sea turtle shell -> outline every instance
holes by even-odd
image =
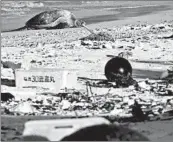
[[[76,19],[75,15],[70,12],[71,11],[63,10],[55,10],[51,11],[46,11],[38,14],[26,22],[26,27],[33,28],[39,28],[37,29],[46,28],[50,28],[55,27],[53,28],[58,28],[58,24],[59,25],[63,23],[67,25],[64,26],[73,27],[74,25],[74,23]],[[59,28],[61,28],[60,26]]]

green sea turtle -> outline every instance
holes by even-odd
[[[8,31],[3,31],[5,32],[18,31],[25,30],[29,30],[46,29],[62,29],[66,28],[81,27],[85,26],[85,22],[81,20],[78,20],[75,15],[71,12],[67,10],[55,10],[51,11],[45,11],[38,14],[26,22],[24,27],[23,27],[16,29]]]

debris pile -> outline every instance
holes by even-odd
[[[172,86],[165,83],[147,80],[143,81],[138,81],[138,86],[132,85],[127,88],[109,88],[111,87],[104,88],[101,85],[100,88],[109,90],[106,94],[96,94],[93,90],[99,86],[99,82],[97,81],[87,81],[90,85],[86,87],[91,89],[86,92],[78,90],[69,90],[66,92],[52,95],[43,93],[44,94],[37,94],[35,98],[32,98],[28,100],[20,100],[10,99],[7,101],[1,101],[1,107],[9,111],[0,112],[3,114],[7,113],[14,115],[52,115],[71,116],[75,117],[82,116],[104,115],[105,116],[113,115],[113,116],[122,118],[125,117],[133,117],[137,118],[141,116],[144,119],[151,119],[148,117],[158,117],[164,113],[169,107],[169,111],[173,109],[173,90],[171,90]],[[98,83],[97,87],[91,85]]]
[[[88,40],[93,41],[110,41],[114,42],[115,41],[113,37],[111,37],[113,36],[106,32],[101,32],[94,34],[90,34],[89,36],[81,38],[80,40],[84,41]]]
[[[7,89],[15,88],[14,69],[19,68],[23,64],[22,60],[25,54],[31,54],[38,58],[31,61],[30,63],[39,68],[46,67],[53,67],[73,69],[77,68],[88,77],[90,72],[93,77],[95,72],[104,73],[100,65],[104,64],[108,59],[104,58],[107,54],[119,55],[119,57],[124,57],[133,56],[133,68],[138,67],[147,69],[151,67],[154,69],[164,69],[171,64],[172,65],[168,58],[172,57],[172,34],[169,36],[163,36],[164,33],[172,32],[173,27],[171,23],[164,23],[156,25],[132,25],[124,26],[118,29],[118,27],[111,29],[102,29],[95,34],[94,33],[86,37],[87,34],[80,30],[76,33],[74,37],[72,32],[63,33],[62,31],[57,31],[53,32],[49,31],[45,33],[31,33],[24,36],[20,35],[17,36],[2,34],[2,59],[3,60],[1,68],[2,71],[1,78],[2,85],[7,86],[6,92],[2,92],[14,94]],[[89,91],[74,90],[52,95],[48,93],[36,94],[35,99],[31,98],[30,102],[14,98],[4,98],[1,104],[2,109],[4,114],[21,115],[58,115],[65,116],[69,115],[78,116],[107,115],[112,115],[121,117],[130,116],[138,117],[135,113],[137,109],[145,116],[159,115],[166,112],[167,108],[172,109],[173,89],[173,87],[171,83],[173,79],[172,70],[166,70],[160,78],[166,81],[147,80],[134,82],[130,79],[133,83],[129,82],[125,88],[116,87],[115,81],[113,82],[107,78],[109,81],[92,80],[80,79],[85,86],[88,81],[87,89],[90,85]],[[30,111],[22,112],[19,108],[23,106]],[[92,53],[90,49],[104,49],[114,49],[112,50],[94,50]],[[145,65],[143,62],[139,65],[139,61],[147,61]],[[159,38],[158,35],[167,38]],[[122,78],[127,82],[128,78]],[[153,65],[153,61],[158,62]],[[170,63],[165,66],[165,62]],[[171,115],[171,111],[167,114]],[[79,37],[85,37],[83,38],[79,39]],[[30,65],[27,62],[26,65]],[[22,103],[22,105],[17,105]],[[16,107],[19,109],[14,109]],[[151,112],[152,109],[153,115]]]

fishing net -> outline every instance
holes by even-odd
[[[96,41],[110,41],[114,42],[115,41],[113,37],[111,37],[113,36],[105,32],[98,32],[100,33],[90,34],[89,36],[81,38],[80,40],[84,40],[83,41],[85,40]]]

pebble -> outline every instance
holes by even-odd
[[[84,94],[81,94],[87,98],[82,101],[77,97],[74,99],[68,100],[68,98],[61,100],[61,98],[55,99],[57,101],[47,101],[44,97],[37,100],[40,101],[44,100],[41,106],[36,100],[32,100],[31,104],[36,104],[40,107],[37,110],[41,113],[46,115],[50,115],[53,113],[64,115],[67,115],[69,110],[75,105],[83,107],[86,105],[90,105],[90,108],[84,110],[84,112],[80,110],[79,115],[87,113],[92,115],[98,112],[102,112],[104,111],[98,107],[101,106],[108,100],[112,103],[115,109],[110,112],[117,115],[121,114],[123,116],[131,115],[131,113],[126,114],[126,109],[129,109],[129,106],[133,105],[134,99],[139,99],[139,104],[140,103],[143,104],[142,108],[146,108],[148,106],[153,107],[152,109],[156,111],[160,108],[164,108],[162,101],[165,103],[167,99],[167,96],[158,96],[158,91],[162,92],[162,94],[166,94],[166,85],[160,85],[155,81],[150,84],[144,81],[139,83],[140,88],[141,86],[142,91],[136,91],[134,86],[129,86],[129,92],[121,91],[117,89],[111,92],[113,93],[116,92],[117,98],[112,95],[107,97],[106,99],[104,95],[98,100],[102,100],[98,103],[96,99],[92,99]],[[51,57],[50,62],[51,65],[54,66],[54,62],[52,61],[52,57],[54,57],[55,48],[57,48],[65,53],[69,51],[68,55],[66,57],[71,55],[73,51],[71,49],[78,48],[82,46],[89,47],[99,49],[106,48],[104,49],[120,48],[117,50],[123,50],[127,48],[134,50],[135,46],[138,42],[143,44],[142,48],[146,51],[146,42],[152,38],[158,35],[160,29],[166,29],[171,27],[165,24],[155,25],[153,30],[151,25],[128,26],[126,26],[118,30],[124,33],[119,37],[121,41],[117,41],[113,43],[106,41],[90,41],[90,40],[67,42],[69,43],[63,42],[59,43],[59,39],[54,40],[46,39],[43,44],[39,39],[32,40],[29,44],[27,40],[31,40],[32,38],[28,39],[21,36],[19,41],[19,37],[16,37],[13,43],[14,44],[11,48],[15,49],[16,44],[18,47],[22,45],[22,50],[28,53],[33,52],[31,53],[36,53],[35,57],[38,53],[46,55],[51,55],[48,57]],[[128,39],[124,38],[125,36],[130,37],[130,31],[137,32],[135,33],[141,37],[137,42],[136,37]],[[16,102],[3,102],[2,106],[6,108],[16,105]],[[10,47],[9,38],[3,37],[3,43],[4,43],[3,47]],[[10,71],[2,69],[3,77],[12,76],[13,74],[10,75]],[[5,50],[2,55],[2,58],[11,58],[13,53],[9,53],[7,54]],[[41,108],[49,106],[50,111],[43,112]],[[19,56],[15,56],[21,60],[24,53],[22,51]],[[44,33],[41,40],[43,40],[48,37]],[[56,52],[58,58],[65,57],[61,55]],[[154,87],[155,92],[150,92],[151,87]],[[25,51],[24,48],[29,46],[27,45],[33,45]],[[41,36],[41,33],[36,33],[36,36]],[[65,35],[63,32],[61,37],[64,39]],[[29,68],[27,63],[23,68]],[[53,48],[46,51],[46,47]],[[130,97],[132,91],[135,96]],[[135,44],[130,43],[135,39]],[[19,98],[17,103],[20,103],[21,101]],[[45,58],[45,66],[47,62],[48,62]],[[148,33],[153,35],[155,36],[149,36]],[[124,42],[128,44],[120,44]],[[145,31],[143,34],[141,30]],[[51,42],[54,44],[47,44]],[[117,28],[113,31],[116,32]],[[74,103],[75,100],[78,103]],[[57,105],[51,105],[55,103]],[[58,111],[62,109],[64,111]],[[37,51],[38,47],[40,49]],[[138,98],[143,98],[141,100]],[[44,58],[43,56],[40,58]],[[172,89],[170,86],[170,90]],[[36,59],[33,60],[37,61]],[[55,37],[58,38],[58,36]],[[156,49],[159,50],[159,48]],[[42,60],[39,61],[42,62]],[[1,76],[2,78],[2,73]],[[171,97],[173,96],[168,96]]]

